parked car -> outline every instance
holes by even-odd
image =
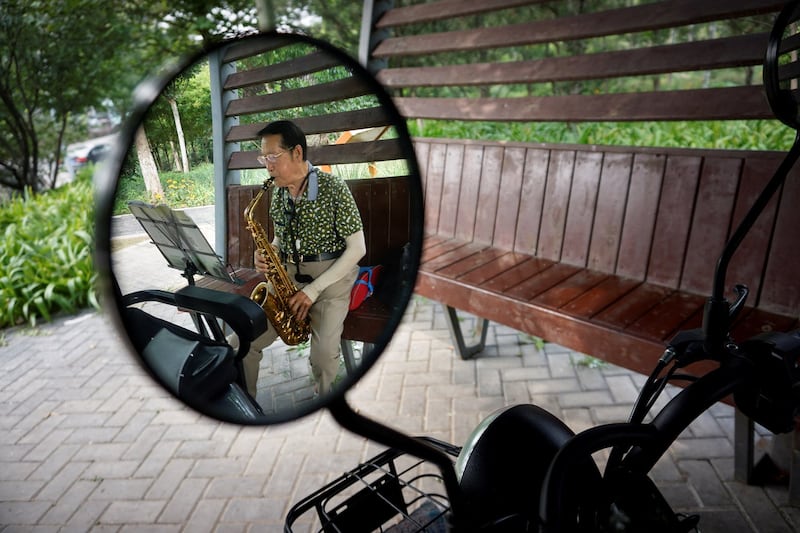
[[[97,163],[105,159],[109,155],[111,148],[110,144],[102,143],[104,144],[99,144],[90,149],[86,157],[88,163]]]
[[[90,163],[96,164],[106,158],[110,152],[115,135],[102,137],[70,145],[67,148],[66,166],[72,177],[80,169]]]

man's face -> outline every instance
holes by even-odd
[[[282,137],[279,135],[268,135],[261,138],[261,155],[266,161],[264,163],[269,174],[275,180],[274,184],[278,187],[283,187],[288,185],[295,176],[297,163],[296,158],[296,153],[300,148],[299,146],[289,149],[284,148],[282,142]]]

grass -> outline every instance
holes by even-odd
[[[113,211],[114,215],[125,214],[129,213],[127,205],[130,200],[138,200],[150,203],[163,203],[173,208],[195,207],[214,204],[214,173],[213,164],[207,163],[196,167],[188,173],[174,172],[165,172],[160,174],[160,179],[164,193],[164,197],[153,197],[145,190],[144,181],[140,176],[134,174],[122,177],[118,184]]]
[[[470,122],[431,120],[408,121],[412,136],[526,142],[537,142],[626,146],[671,147],[714,149],[773,150],[789,150],[794,137],[793,130],[774,120],[677,122],[531,123]]]

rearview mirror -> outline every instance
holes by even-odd
[[[103,282],[107,310],[114,316],[142,365],[172,394],[205,414],[227,421],[252,424],[284,422],[303,416],[339,398],[364,375],[384,349],[399,324],[412,294],[421,250],[423,220],[421,182],[411,141],[405,124],[385,90],[360,64],[338,49],[309,37],[271,32],[224,42],[183,62],[137,88],[134,105],[113,149],[98,169],[97,265]],[[294,291],[282,286],[283,280],[313,300],[309,341],[293,345],[282,337],[264,349],[255,379],[248,344],[255,350],[280,324],[301,320],[286,315]],[[190,90],[202,92],[191,99],[208,107],[185,111],[208,114],[208,128],[180,131],[181,97]],[[275,254],[284,272],[266,274],[253,268],[260,240],[279,244]],[[299,142],[287,142],[287,132],[263,134],[264,126],[286,120],[298,127],[308,145],[305,156]],[[202,185],[213,190],[213,205],[185,208],[192,186]],[[359,227],[363,229],[366,253],[354,267],[346,248],[357,249]],[[308,168],[297,195],[294,179],[304,160]],[[150,192],[145,192],[147,175],[158,176]],[[351,219],[355,208],[361,224]]]

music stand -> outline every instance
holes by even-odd
[[[131,212],[140,223],[167,262],[169,267],[182,270],[190,285],[194,285],[194,275],[198,274],[210,276],[231,283],[237,283],[195,223],[185,212],[174,210],[165,205],[153,205],[138,201],[132,201],[127,204]]]
[[[186,213],[172,209],[165,205],[153,205],[138,201],[129,201],[128,206],[133,216],[137,219],[167,262],[168,266],[182,271],[189,284],[194,285],[194,275],[205,275],[231,283],[238,283],[228,270],[195,223]],[[201,316],[205,319],[206,325],[216,340],[225,341],[224,333],[213,316],[191,312],[195,325],[202,334],[206,334]]]

